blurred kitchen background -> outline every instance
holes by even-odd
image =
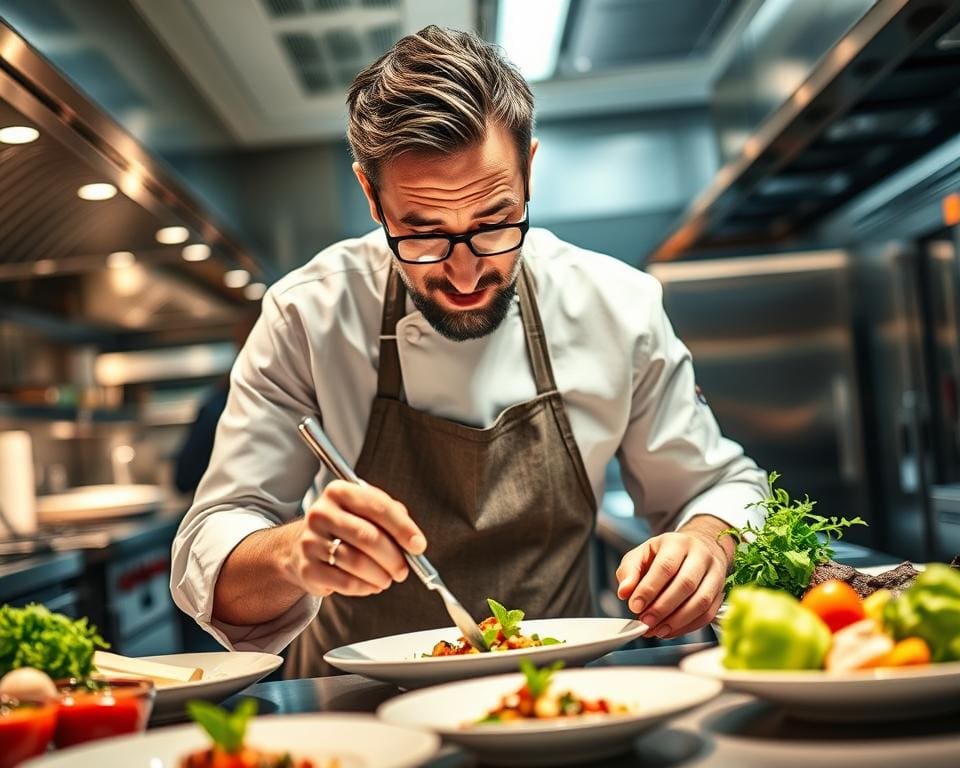
[[[531,220],[566,239],[649,271],[663,282],[668,313],[695,356],[700,384],[723,429],[791,490],[816,498],[820,514],[864,517],[871,525],[848,534],[852,544],[920,562],[960,552],[960,289],[960,2],[950,0],[0,0],[0,433],[0,493],[10,525],[0,529],[0,601],[40,600],[67,612],[92,616],[123,654],[163,653],[202,643],[174,611],[167,590],[170,539],[191,494],[175,487],[175,457],[202,402],[221,385],[266,286],[335,240],[365,232],[374,226],[354,177],[344,133],[346,88],[356,73],[402,36],[432,23],[476,31],[503,46],[534,86],[541,144],[534,170]],[[597,542],[597,603],[609,614],[621,610],[605,586],[621,552],[644,538],[612,466]]]

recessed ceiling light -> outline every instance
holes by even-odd
[[[131,252],[127,251],[118,251],[108,254],[106,262],[107,266],[112,269],[120,269],[128,267],[135,263],[136,259],[135,255]]]
[[[192,262],[200,262],[209,258],[211,254],[211,249],[207,244],[201,243],[195,243],[185,246],[182,250],[182,257],[185,261]]]
[[[34,128],[26,126],[9,126],[0,129],[0,143],[13,144],[26,144],[35,141],[39,136],[39,132]]]
[[[173,245],[185,242],[189,237],[189,232],[186,227],[178,226],[171,226],[160,229],[156,233],[156,239],[159,243],[167,245]]]
[[[250,282],[250,275],[248,271],[244,269],[233,269],[226,272],[223,279],[226,286],[232,288],[242,288]]]
[[[34,263],[33,270],[36,274],[45,275],[49,275],[56,271],[56,262],[52,259],[40,259]]]
[[[113,198],[117,193],[117,189],[113,184],[107,183],[91,183],[82,186],[77,190],[78,197],[85,200],[92,201],[101,201]]]
[[[264,283],[256,282],[247,285],[244,289],[244,295],[248,300],[255,301],[260,300],[266,292],[266,286]]]

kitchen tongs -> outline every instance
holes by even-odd
[[[413,555],[405,551],[403,553],[410,567],[428,589],[438,592],[444,603],[447,611],[454,623],[472,647],[481,652],[489,652],[489,648],[478,625],[467,611],[445,585],[436,569],[424,555]],[[356,484],[361,484],[361,480],[325,434],[317,421],[313,417],[307,416],[300,421],[298,428],[300,435],[321,462],[338,478]]]

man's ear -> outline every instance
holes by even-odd
[[[533,192],[532,169],[533,160],[539,145],[539,140],[532,137],[528,159],[527,176],[527,191],[528,197],[532,197]]]
[[[375,197],[373,187],[371,183],[359,163],[355,161],[352,165],[352,169],[361,187],[368,202],[371,217],[378,223],[382,223],[378,214],[374,198]]]

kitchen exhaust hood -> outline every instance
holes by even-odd
[[[671,234],[649,256],[647,262],[669,261],[692,254],[782,246],[803,236],[817,222],[881,180],[913,163],[960,133],[960,3],[955,0],[878,0],[821,59],[788,100],[763,122],[743,144],[740,153],[723,166],[706,189],[692,202]]]
[[[265,264],[221,226],[161,164],[0,19],[0,127],[22,126],[32,130],[32,142],[6,144],[0,134],[0,319],[18,305],[120,331],[136,331],[229,321],[243,312],[254,296],[240,284],[230,287],[224,279],[229,270],[246,270],[252,281],[267,282],[273,276]]]

